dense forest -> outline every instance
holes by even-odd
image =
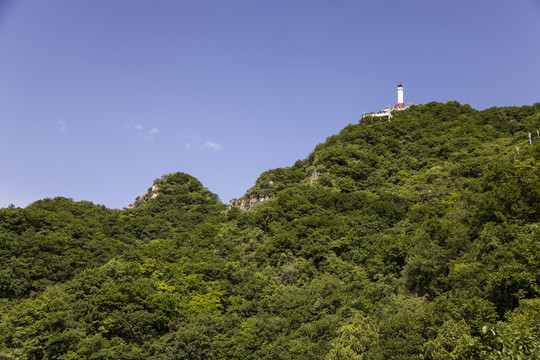
[[[367,359],[540,359],[540,144],[540,105],[492,108],[480,111],[456,102],[430,103],[395,112],[391,120],[367,116],[316,146],[309,156],[289,167],[265,171],[244,196],[227,206],[190,174],[176,173],[163,176],[132,207],[120,210],[59,197],[37,201],[24,208],[0,208],[0,359]],[[252,199],[264,199],[246,211],[237,206]]]

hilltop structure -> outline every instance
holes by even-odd
[[[367,113],[362,116],[364,117],[368,116],[381,117],[387,117],[390,119],[392,116],[392,111],[396,111],[403,110],[409,107],[411,105],[409,104],[405,105],[404,100],[404,91],[402,83],[400,82],[397,86],[398,101],[397,104],[392,107],[388,106],[383,110],[382,110],[377,113]]]

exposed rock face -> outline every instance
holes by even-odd
[[[316,169],[310,176],[310,182],[312,182],[316,180],[320,175],[320,171],[319,173]]]
[[[151,188],[149,192],[146,194],[141,194],[138,198],[137,202],[130,204],[125,207],[125,209],[132,209],[140,205],[145,204],[148,200],[149,199],[155,199],[160,193],[158,192],[159,188],[159,186],[158,185],[154,183]]]
[[[152,199],[156,198],[159,194],[159,188],[157,184],[153,184],[153,186],[151,188],[151,194],[150,198]]]
[[[262,195],[251,195],[248,199],[237,201],[234,205],[240,208],[240,210],[245,211],[249,210],[259,203],[267,202],[270,198],[268,196]]]

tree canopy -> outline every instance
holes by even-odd
[[[396,112],[390,120],[367,116],[316,146],[310,155],[289,167],[265,171],[239,201],[255,196],[265,200],[247,211],[224,204],[195,178],[182,172],[161,176],[132,206],[121,211],[65,198],[43,199],[23,208],[0,208],[0,358],[11,359],[534,359],[540,357],[540,143],[540,104],[518,107],[497,107],[479,111],[456,102],[430,103]]]

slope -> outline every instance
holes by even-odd
[[[540,280],[539,175],[540,139],[529,145],[527,135],[540,127],[540,105],[479,110],[454,102],[413,106],[395,114],[391,121],[367,117],[317,146],[307,159],[298,161],[291,167],[266,171],[239,202],[252,198],[265,200],[245,212],[234,206],[229,209],[190,175],[180,173],[164,176],[130,209],[120,212],[58,198],[53,214],[62,213],[64,208],[86,207],[93,210],[58,219],[53,232],[65,232],[64,249],[84,249],[69,224],[93,218],[100,233],[88,233],[83,243],[103,248],[103,252],[87,252],[79,266],[64,277],[44,276],[39,285],[18,293],[5,291],[1,305],[0,356],[7,358],[170,359],[415,359],[538,357],[540,349]],[[21,240],[13,235],[27,232],[32,223],[14,219],[37,204],[25,209],[2,209],[2,255],[13,263],[52,252],[45,246],[24,255],[16,251]],[[44,238],[29,231],[25,241],[27,249]],[[5,289],[13,288],[18,276],[2,277]],[[57,259],[71,259],[72,251],[56,250]]]

